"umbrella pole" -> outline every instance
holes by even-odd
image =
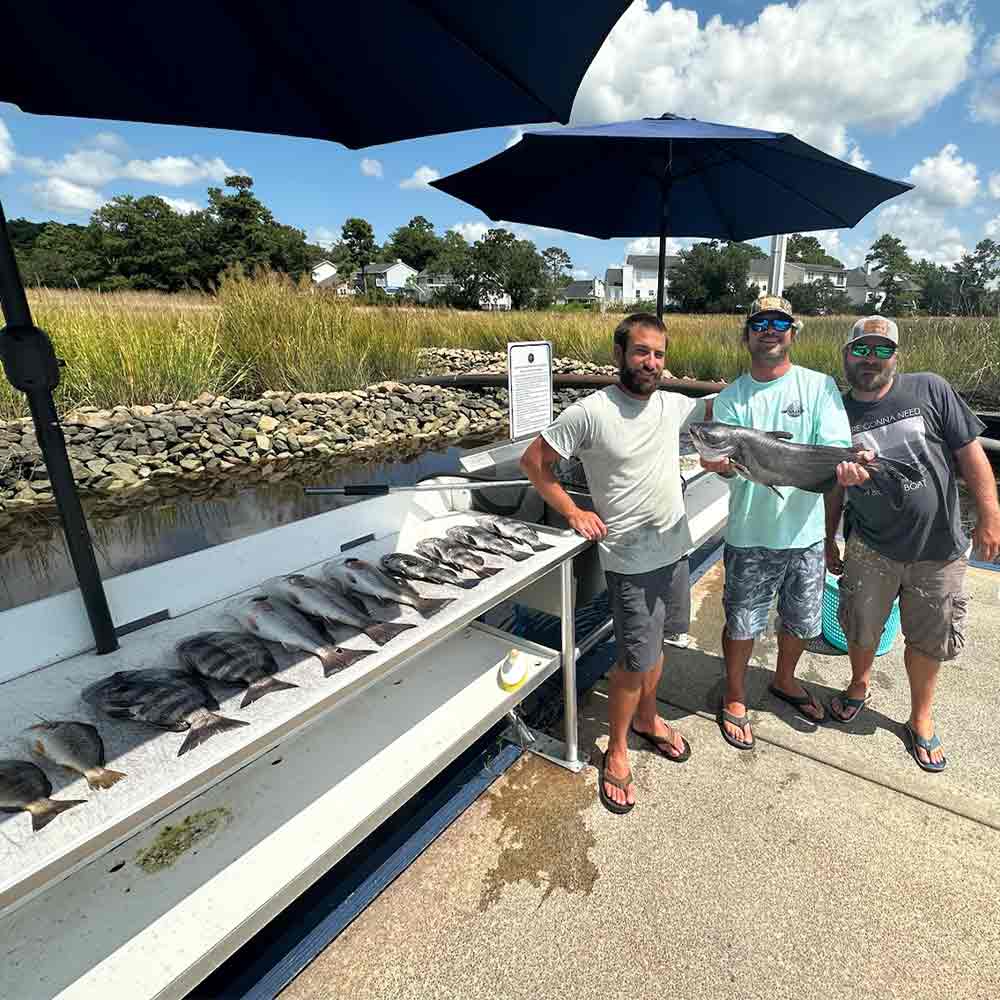
[[[0,204],[0,303],[7,326],[0,333],[0,358],[10,384],[26,394],[37,438],[46,466],[69,550],[93,633],[98,654],[118,649],[118,641],[97,566],[88,529],[69,463],[65,440],[51,392],[59,382],[59,363],[47,334],[34,326],[7,229],[3,209]]]
[[[668,146],[668,156],[663,179],[661,183],[661,212],[659,238],[659,249],[657,299],[656,315],[658,320],[662,321],[664,306],[666,239],[668,231],[668,224],[669,206],[672,183],[672,153],[673,141],[670,139]]]

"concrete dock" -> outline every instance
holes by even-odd
[[[691,761],[677,766],[637,748],[631,754],[639,802],[629,816],[613,816],[597,801],[595,769],[578,776],[526,755],[454,824],[285,990],[283,1000],[481,998],[733,998],[737,1000],[897,997],[901,1000],[993,1000],[1000,985],[1000,572],[971,569],[967,646],[961,659],[942,668],[935,719],[950,762],[944,774],[924,774],[906,752],[900,728],[910,709],[901,643],[875,663],[872,704],[851,727],[810,724],[766,693],[776,648],[773,637],[757,646],[749,692],[757,749],[743,754],[725,745],[713,720],[721,686],[721,565],[717,564],[694,586],[691,649],[670,651],[660,694],[662,714],[691,740]],[[846,655],[807,653],[798,677],[826,703],[850,678]],[[601,684],[581,704],[581,747],[595,756],[606,743],[606,694]]]

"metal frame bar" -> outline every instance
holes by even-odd
[[[59,381],[60,362],[56,357],[48,335],[34,325],[7,228],[3,209],[0,203],[0,302],[7,326],[0,332],[0,355],[6,376],[11,385],[26,394],[37,438],[48,473],[71,559],[94,636],[97,652],[101,654],[114,651],[119,645],[94,553],[91,538],[69,462],[65,440],[52,394]]]

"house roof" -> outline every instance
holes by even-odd
[[[585,298],[594,296],[595,284],[594,278],[593,279],[583,280],[574,281],[564,288],[561,294],[563,298]]]
[[[846,269],[841,265],[833,265],[813,263],[809,262],[789,261],[786,263],[793,263],[808,271],[817,272],[843,273]]]
[[[626,258],[626,264],[642,270],[649,270],[658,271],[659,265],[659,260],[658,255],[629,254]],[[667,269],[679,263],[680,259],[678,255],[666,255],[665,260],[665,265]]]
[[[767,277],[770,275],[771,263],[771,256],[763,258],[754,258],[750,261],[749,274],[758,277]],[[790,273],[800,272],[805,273],[805,267],[797,262],[790,262],[786,261],[784,270],[786,275]]]

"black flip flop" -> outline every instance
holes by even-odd
[[[630,812],[634,807],[635,803],[619,804],[609,797],[604,788],[605,781],[627,793],[628,784],[633,783],[633,776],[630,769],[625,778],[619,779],[606,773],[607,751],[603,756],[599,774],[598,789],[601,802],[608,811],[618,815],[624,815]]]
[[[816,725],[824,723],[830,715],[827,711],[808,691],[802,696],[791,695],[778,689],[773,685],[769,685],[768,690],[770,694],[799,710],[799,714],[808,721]],[[805,705],[812,705],[823,713],[823,717],[817,719],[802,711]]]
[[[849,697],[846,688],[837,695],[842,705],[852,712],[848,718],[843,718],[833,709],[832,698],[828,708],[827,717],[843,725],[848,725],[854,722],[871,700],[871,693],[867,689],[863,698],[855,698]]]
[[[741,717],[737,717],[726,711],[721,703],[716,716],[720,731],[725,741],[736,749],[743,751],[752,751],[755,746],[755,737],[752,737],[749,743],[732,737],[725,728],[724,722],[728,722],[732,725],[741,729],[749,724],[750,720],[746,714]]]
[[[688,760],[691,754],[691,747],[687,740],[681,735],[683,750],[679,753],[671,753],[670,750],[675,750],[672,740],[664,738],[657,738],[650,734],[641,732],[631,725],[630,729],[632,733],[651,746],[656,753],[665,759],[675,763],[682,763]]]

